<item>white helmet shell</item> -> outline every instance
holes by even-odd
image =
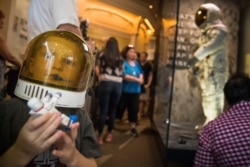
[[[86,42],[78,36],[70,32],[62,30],[53,30],[41,34],[36,37],[29,43],[25,53],[26,58],[21,69],[15,91],[15,95],[23,99],[28,100],[33,97],[44,98],[48,92],[53,94],[60,93],[61,97],[57,103],[56,106],[72,108],[84,107],[86,90],[89,86],[89,82],[94,65],[94,58]]]

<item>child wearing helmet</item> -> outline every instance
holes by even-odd
[[[0,154],[0,164],[4,166],[82,166],[82,164],[89,166],[96,166],[95,158],[100,156],[100,151],[92,123],[87,113],[82,111],[81,109],[85,101],[85,94],[88,84],[92,68],[94,64],[92,55],[86,43],[78,36],[70,32],[61,30],[53,30],[41,34],[34,38],[29,44],[26,50],[26,59],[20,73],[17,85],[15,91],[15,95],[19,97],[4,101],[0,103],[0,133],[1,137]],[[29,114],[30,109],[26,101],[34,97],[44,99],[48,93],[54,94],[59,93],[60,95],[55,105],[56,109],[60,112],[47,112],[36,117]],[[77,116],[78,122],[70,124],[70,130],[65,131],[58,128],[61,124],[63,115],[69,116],[73,114]],[[15,160],[11,159],[15,156]]]

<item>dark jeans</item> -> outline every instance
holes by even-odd
[[[108,122],[108,132],[110,132],[113,130],[114,126],[116,109],[121,96],[122,88],[122,83],[107,81],[101,81],[99,85],[98,91],[99,97],[99,109],[100,107],[99,121],[98,130],[99,134],[102,134],[106,121],[106,119],[108,119],[107,124]]]
[[[128,118],[129,122],[136,123],[137,121],[137,117],[139,106],[139,95],[141,94],[135,93],[127,93],[123,92],[117,109],[116,118],[121,120],[126,109],[127,109],[128,113]]]

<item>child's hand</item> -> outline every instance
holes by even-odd
[[[18,136],[16,143],[14,144],[14,148],[18,151],[22,153],[24,157],[28,159],[30,158],[30,160],[40,153],[44,152],[46,150],[57,141],[60,139],[63,134],[61,131],[57,131],[57,129],[61,122],[61,114],[59,113],[46,113],[38,117],[30,117],[21,130]]]
[[[68,166],[71,166],[76,160],[78,152],[75,146],[75,141],[77,136],[79,124],[79,122],[75,123],[74,122],[71,126],[70,124],[70,131],[64,131],[62,132],[63,134],[61,138],[55,143],[55,150],[52,151],[53,155],[59,157],[61,163],[62,163]]]

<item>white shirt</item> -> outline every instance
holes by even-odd
[[[57,29],[59,25],[67,23],[74,25],[79,26],[78,12],[77,7],[77,1],[75,0],[31,0],[29,8],[28,19],[28,37],[29,41],[35,37],[36,36],[44,32]]]

